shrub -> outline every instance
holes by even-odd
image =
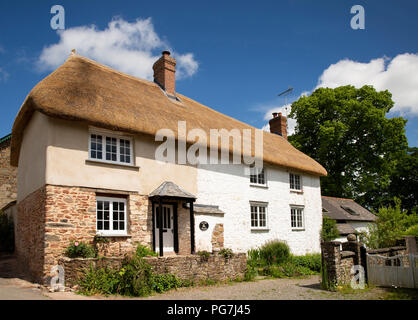
[[[290,256],[290,251],[289,246],[285,242],[277,240],[273,240],[265,243],[259,250],[259,257],[263,260],[265,264],[269,265],[282,263],[288,260]]]
[[[307,268],[312,271],[318,273],[320,272],[321,268],[321,254],[307,254],[303,256],[293,256],[292,254],[290,261],[295,265],[301,267]]]
[[[157,256],[157,253],[156,253],[146,246],[139,244],[137,247],[136,252],[136,256],[139,257],[153,256]]]
[[[218,253],[218,254],[223,256],[226,259],[228,259],[233,257],[233,252],[232,250],[227,248],[225,248],[221,249]]]
[[[91,264],[90,269],[80,281],[79,284],[80,288],[80,292],[87,295],[102,294],[109,295],[114,293],[118,291],[118,287],[120,282],[120,274],[116,271],[110,269],[100,268],[95,270]]]
[[[96,252],[92,246],[84,242],[72,241],[69,247],[67,247],[65,253],[68,257],[73,258],[81,257],[82,258],[92,258],[96,257]]]
[[[122,268],[119,273],[121,278],[119,284],[117,293],[128,296],[146,296],[152,293],[153,285],[153,276],[151,266],[147,263],[140,257],[135,256],[124,263]]]
[[[330,241],[334,240],[339,237],[339,233],[336,225],[336,221],[324,216],[323,219],[322,227],[321,232],[321,237],[322,241]]]
[[[366,246],[372,249],[390,247],[396,245],[397,240],[401,239],[407,230],[410,232],[416,230],[418,223],[418,215],[415,211],[408,215],[406,211],[402,211],[400,200],[395,198],[395,206],[382,207],[376,212],[377,218],[376,223],[369,225],[368,232],[362,233],[360,237],[362,242],[364,242]]]
[[[11,217],[9,220],[8,216],[0,211],[0,252],[8,252],[10,253],[14,251],[14,225],[13,220]]]
[[[155,274],[157,275],[153,275],[152,283],[153,281],[152,287],[154,291],[159,293],[170,290],[171,289],[176,289],[182,286],[183,285],[183,281],[182,281],[172,274]]]
[[[207,261],[210,255],[211,254],[207,251],[203,251],[205,250],[201,251],[198,251],[197,253],[201,258],[202,260]]]
[[[405,231],[404,235],[408,235],[418,237],[418,224],[414,225],[409,228]]]

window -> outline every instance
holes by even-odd
[[[291,227],[293,230],[304,229],[304,211],[303,207],[291,207]]]
[[[300,191],[302,190],[301,183],[301,177],[302,176],[291,173],[289,174],[290,188],[292,190]]]
[[[255,166],[251,166],[250,169],[250,183],[253,184],[266,186],[267,182],[266,180],[266,176],[264,168],[256,168]]]
[[[361,215],[355,211],[351,208],[350,207],[341,205],[341,208],[345,210],[345,211],[351,215],[357,216]]]
[[[127,235],[126,203],[126,199],[114,198],[96,197],[96,225],[97,233],[104,235]]]
[[[114,136],[109,136],[101,134],[96,134],[94,133],[90,135],[89,158],[95,160],[99,160],[107,162],[113,162],[123,164],[133,164],[132,149],[132,140],[127,138],[122,138]]]
[[[264,204],[258,203],[251,203],[250,208],[251,206],[251,228],[254,229],[266,229],[267,227],[267,204],[263,203]]]

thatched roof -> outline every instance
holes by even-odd
[[[25,100],[15,120],[12,133],[11,154],[11,164],[17,167],[23,131],[35,110],[52,117],[82,122],[87,124],[105,128],[133,133],[140,133],[154,136],[159,129],[166,128],[170,129],[177,135],[178,121],[187,121],[187,129],[200,128],[209,134],[210,129],[223,129],[230,130],[237,127],[240,131],[251,128],[254,147],[255,128],[218,112],[180,94],[176,94],[181,103],[167,97],[157,84],[116,71],[84,57],[74,54],[67,59],[65,63],[35,86]],[[306,172],[315,175],[326,175],[326,171],[320,164],[296,149],[285,139],[278,135],[264,132],[264,145],[263,152],[264,162]]]
[[[377,217],[372,213],[363,207],[358,204],[353,200],[349,199],[322,196],[322,202],[323,214],[334,220],[365,221],[369,221],[371,222],[376,221]]]

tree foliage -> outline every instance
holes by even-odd
[[[328,172],[328,176],[321,179],[321,188],[324,195],[335,196],[354,199],[367,207],[377,209],[385,201],[393,198],[393,191],[390,187],[392,178],[396,170],[403,170],[403,161],[408,147],[405,132],[406,120],[401,117],[385,118],[386,115],[394,105],[390,94],[387,90],[378,92],[371,86],[364,86],[358,90],[352,86],[344,86],[333,89],[327,88],[320,88],[316,90],[309,96],[303,96],[293,103],[290,117],[297,120],[296,132],[288,140],[297,148],[316,160],[325,167]]]
[[[396,245],[396,241],[402,238],[404,235],[411,234],[416,230],[418,223],[418,213],[412,213],[408,215],[406,211],[401,209],[401,201],[395,197],[395,206],[382,207],[375,213],[378,217],[376,223],[369,226],[367,233],[363,233],[360,237],[362,242],[366,243],[366,246],[373,249],[389,247]]]
[[[326,241],[330,241],[334,240],[339,237],[339,233],[336,225],[336,221],[331,219],[324,215],[323,220],[321,232],[321,240]]]

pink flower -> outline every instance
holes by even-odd
[[[79,242],[75,242],[74,245],[77,247],[79,244]]]

